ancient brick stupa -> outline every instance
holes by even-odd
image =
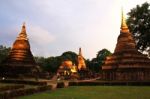
[[[27,37],[25,24],[23,24],[22,29],[19,35],[13,44],[13,45],[10,52],[8,56],[2,63],[0,67],[1,76],[6,77],[33,77],[38,73],[39,69],[39,68],[36,63],[34,59],[30,49],[30,45]]]
[[[78,63],[78,70],[85,69],[86,69],[86,66],[84,58],[83,59],[81,48],[79,48]]]
[[[150,59],[149,59],[144,55],[139,52],[138,51],[136,48],[135,42],[131,34],[125,21],[125,19],[122,11],[122,20],[120,34],[118,37],[117,43],[116,46],[114,53],[110,56],[107,57],[103,66],[102,67],[103,74],[102,75],[103,79],[108,80],[115,80],[132,81],[139,81],[150,80]]]
[[[63,61],[57,71],[57,76],[61,79],[72,79],[72,76],[77,75],[77,69],[75,65],[76,64],[73,64],[71,60],[66,60],[64,61]]]

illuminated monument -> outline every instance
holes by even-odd
[[[30,49],[30,45],[27,37],[25,24],[23,24],[22,29],[19,35],[13,44],[13,45],[10,52],[8,56],[2,63],[0,68],[1,76],[6,77],[35,77],[36,75],[39,71],[39,65],[38,67],[34,59]]]
[[[71,60],[67,60],[63,61],[61,65],[60,66],[57,71],[57,75],[62,79],[66,78],[69,79],[79,78],[79,76],[78,72],[83,73],[81,74],[85,73],[84,74],[87,72],[86,69],[87,71],[85,61],[82,55],[81,48],[79,48],[79,55],[77,57],[77,66],[74,64],[73,64]]]
[[[81,48],[79,48],[78,63],[78,70],[86,69],[86,66],[84,58],[83,59]]]
[[[72,79],[73,77],[73,76],[77,75],[77,68],[76,67],[78,66],[74,66],[76,65],[71,62],[73,61],[68,60],[64,60],[66,61],[63,61],[57,71],[57,76],[62,79]]]
[[[107,57],[103,66],[102,67],[103,75],[102,73],[102,78],[106,80],[116,80],[133,81],[137,81],[150,80],[150,59],[149,59],[144,55],[139,52],[138,51],[136,48],[135,42],[131,34],[125,21],[125,19],[123,15],[123,10],[122,13],[122,18],[120,34],[118,37],[117,43],[116,46],[114,53],[110,56]]]

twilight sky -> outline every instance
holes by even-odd
[[[119,34],[120,29],[121,11],[121,6],[124,6],[125,13],[129,12],[131,8],[135,7],[138,3],[139,4],[143,3],[149,0],[91,0],[0,0],[0,45],[12,46],[13,43],[20,32],[21,28],[23,22],[27,22],[26,23],[27,32],[31,47],[32,52],[34,56],[57,56],[61,55],[64,51],[72,51],[78,53],[78,48],[81,47],[85,58],[91,58],[95,57],[98,51],[104,48],[106,48],[113,52],[116,44],[117,38]]]

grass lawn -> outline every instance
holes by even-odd
[[[53,91],[49,91],[41,93],[31,95],[27,96],[20,97],[17,99],[150,99],[150,86],[77,86],[75,87],[71,87],[59,89],[57,89]]]

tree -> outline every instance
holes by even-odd
[[[70,60],[74,63],[77,63],[77,54],[73,52],[69,51],[65,52],[60,56],[52,57],[45,58],[43,57],[40,57],[36,56],[35,58],[36,62],[40,65],[43,70],[46,71],[54,73],[56,73],[58,69],[62,62],[66,60]]]
[[[101,68],[101,67],[103,64],[106,57],[112,54],[109,50],[105,49],[101,49],[103,50],[98,51],[96,58],[93,58],[91,61],[90,67],[89,68],[94,71],[97,72],[99,72]]]
[[[61,64],[61,57],[59,56],[55,57],[50,57],[46,58],[44,66],[44,70],[49,71],[55,73],[56,73],[58,69]]]
[[[70,51],[66,51],[68,52],[65,52],[61,55],[62,61],[66,60],[70,60],[75,64],[77,65],[77,59],[78,55],[74,52]]]
[[[99,65],[102,66],[106,57],[112,54],[109,50],[105,49],[103,49],[99,51],[96,58]]]
[[[43,58],[45,57],[40,57],[36,56],[35,59],[35,61],[39,64],[37,65],[41,66],[41,68],[45,71],[46,71],[50,72],[55,73],[59,67],[61,63],[61,57],[59,56],[53,57]]]
[[[132,33],[134,38],[136,42],[137,49],[141,52],[146,52],[146,54],[150,56],[150,4],[149,4],[146,2],[140,6],[138,4],[135,8],[131,9],[131,10],[128,14],[129,16],[127,20],[127,23],[131,32]]]
[[[41,56],[35,56],[34,58],[36,62],[39,66],[44,65],[46,58],[45,58]]]
[[[11,48],[9,47],[5,47],[7,46],[0,45],[0,63],[7,57],[9,53]]]

